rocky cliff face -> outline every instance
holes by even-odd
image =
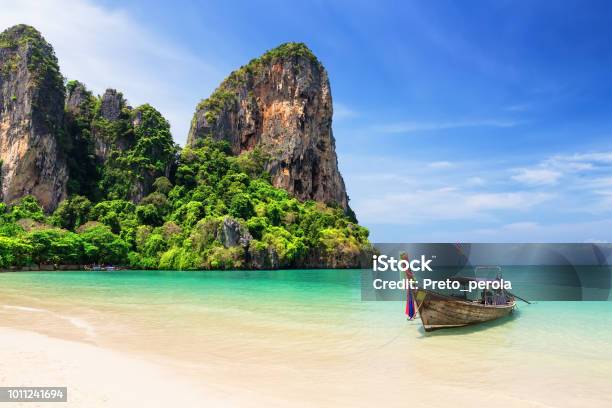
[[[64,98],[64,88],[57,61],[52,48],[33,27],[20,25],[8,29],[0,34],[0,158],[2,162],[1,176],[3,201],[9,203],[27,194],[33,194],[47,211],[52,211],[65,196],[68,173],[65,161],[59,145],[59,137],[62,133]]]
[[[132,113],[131,107],[127,106],[127,103],[122,94],[114,89],[107,89],[101,98],[99,111],[96,123],[92,126],[92,133],[95,146],[95,155],[100,165],[107,162],[113,149],[114,148],[120,151],[124,151],[130,148],[134,141],[130,120]]]
[[[68,195],[77,194],[92,198],[96,197],[96,190],[99,174],[95,159],[93,139],[91,133],[91,123],[94,117],[98,99],[80,82],[74,80],[67,82],[66,91],[65,122],[65,130],[69,143],[66,150],[66,156],[69,172]]]
[[[66,111],[70,113],[74,116],[81,116],[90,114],[87,109],[93,96],[90,91],[86,89],[85,85],[77,81],[73,81],[67,85],[66,104]]]
[[[128,199],[138,203],[147,195],[153,191],[152,186],[155,179],[162,176],[169,177],[176,160],[176,146],[173,141],[168,123],[159,112],[147,104],[134,108],[129,106],[122,93],[108,88],[102,96],[95,97],[79,81],[70,81],[67,85],[66,112],[66,127],[72,146],[68,154],[70,174],[69,192],[84,195],[96,200],[106,197],[116,199]]]
[[[302,200],[310,199],[328,203],[336,203],[348,211],[348,200],[343,179],[338,170],[335,142],[332,132],[332,101],[329,82],[325,69],[307,47],[300,43],[287,43],[267,53],[231,74],[210,97],[199,104],[193,118],[187,144],[192,146],[202,139],[208,137],[229,142],[235,155],[259,147],[267,156],[266,170],[270,173],[273,185],[286,190]]]

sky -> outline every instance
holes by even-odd
[[[183,145],[196,104],[209,95],[229,72],[283,42],[300,40],[308,45],[328,70],[334,103],[333,127],[340,168],[354,209],[361,224],[369,228],[372,242],[612,242],[612,47],[612,4],[605,1],[363,1],[230,1],[184,2],[61,0],[0,0],[0,28],[24,22],[36,26],[54,47],[64,76],[82,81],[97,94],[110,87],[120,90],[133,106],[150,102],[170,121],[175,140]]]

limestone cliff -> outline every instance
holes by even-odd
[[[98,100],[82,83],[72,80],[67,83],[66,88],[65,126],[68,144],[66,151],[66,156],[69,172],[68,195],[77,194],[92,198],[96,197],[97,184],[100,173],[95,159],[94,144],[91,130],[91,126],[98,104]]]
[[[137,203],[153,191],[152,186],[155,179],[162,176],[169,177],[175,165],[177,148],[172,139],[168,122],[157,110],[147,104],[134,108],[129,106],[122,93],[114,89],[107,89],[102,96],[95,97],[79,81],[69,81],[67,85],[66,112],[66,128],[72,145],[68,155],[70,173],[69,192],[84,195],[94,200],[106,198],[131,200]]]
[[[332,100],[328,76],[323,66],[305,45],[300,43],[286,43],[268,52],[231,74],[210,97],[199,104],[196,110],[188,137],[187,144],[192,146],[205,137],[228,141],[235,155],[260,147],[268,158],[266,166],[274,186],[287,190],[302,200],[311,199],[327,203],[336,203],[346,210],[350,211],[343,179],[338,169],[334,138],[332,132]]]
[[[2,162],[1,176],[3,201],[9,203],[27,194],[33,194],[47,211],[53,210],[66,194],[66,185],[68,173],[66,163],[60,148],[60,138],[62,134],[64,99],[64,88],[57,61],[52,48],[34,28],[24,25],[20,25],[9,28],[0,34],[0,158]]]
[[[130,148],[134,143],[133,131],[131,122],[132,108],[128,106],[121,92],[118,92],[114,89],[107,89],[100,99],[100,104],[96,119],[92,127],[93,138],[95,145],[95,156],[100,164],[105,164],[109,159],[113,149],[122,152]]]

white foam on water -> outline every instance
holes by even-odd
[[[36,308],[22,306],[8,305],[3,305],[3,309],[15,310],[31,312],[39,313],[44,312],[48,312],[48,310]]]
[[[67,321],[74,326],[78,328],[83,330],[88,336],[93,337],[95,336],[95,331],[92,325],[88,321],[83,319],[70,316],[56,315],[60,318]]]
[[[55,313],[45,309],[36,308],[23,306],[11,305],[2,305],[3,308],[9,310],[13,310],[36,313],[48,313],[60,319],[64,320],[68,322],[72,325],[84,331],[88,336],[93,337],[95,336],[95,331],[92,325],[88,321],[84,319],[71,316],[66,316]]]

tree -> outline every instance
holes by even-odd
[[[11,214],[13,219],[16,220],[27,218],[32,219],[36,221],[43,221],[45,218],[45,216],[42,208],[35,197],[30,195],[26,195],[19,200],[17,204],[13,205],[11,209]]]
[[[161,176],[163,177],[159,177],[154,181],[153,186],[156,192],[164,194],[168,194],[172,189],[173,185],[167,177]]]
[[[127,262],[127,256],[129,248],[127,244],[118,236],[111,231],[107,226],[100,225],[92,228],[88,229],[80,234],[83,242],[89,245],[88,252],[88,261],[93,263],[110,264],[123,264]]]
[[[33,247],[19,238],[0,236],[0,267],[4,268],[14,266],[23,266],[31,263],[31,256],[33,249]]]
[[[27,234],[26,239],[27,244],[31,246],[32,250],[32,260],[39,264],[78,264],[82,262],[84,253],[83,244],[81,239],[77,234],[59,229],[48,229],[44,230],[35,230]]]
[[[53,224],[62,228],[73,230],[88,221],[89,214],[92,207],[90,200],[83,196],[76,195],[62,202],[58,207],[54,213],[51,220]]]
[[[157,226],[163,224],[163,216],[161,212],[157,207],[152,204],[147,204],[143,205],[136,206],[136,213],[139,223],[142,224]]]
[[[239,193],[234,195],[231,201],[229,210],[229,214],[237,218],[241,218],[246,220],[254,215],[254,208],[253,203],[249,195],[245,193]]]

